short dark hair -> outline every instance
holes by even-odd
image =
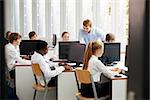
[[[37,52],[43,49],[47,48],[48,43],[46,41],[42,40],[38,40],[39,42],[38,41],[36,50]]]
[[[62,33],[62,38],[66,33],[70,34],[69,33],[65,31],[65,32]]]
[[[29,36],[30,40],[35,34],[36,36],[36,32],[35,31],[31,31],[30,33],[29,31]]]
[[[9,42],[12,43],[13,43],[13,41],[21,38],[21,35],[18,33],[11,33],[9,37]]]

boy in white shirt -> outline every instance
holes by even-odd
[[[63,66],[59,66],[51,61],[47,60],[44,56],[45,55],[48,53],[48,49],[47,44],[48,46],[47,42],[41,40],[37,45],[36,53],[35,51],[31,58],[31,62],[34,64],[39,64],[40,67],[42,71],[46,78],[46,82],[48,83],[48,86],[55,86],[56,84],[56,80],[55,76],[59,75],[60,74],[66,69],[70,69],[70,66],[67,65]],[[45,85],[43,81],[44,80],[40,78],[39,80],[41,85],[43,86]]]
[[[5,44],[5,51],[6,63],[8,67],[8,70],[11,71],[15,68],[15,63],[17,62],[23,64],[30,64],[32,63],[28,60],[22,59],[20,56],[19,46],[21,41],[21,35],[20,35],[17,33],[11,33],[9,37],[9,42],[6,46]]]
[[[30,64],[32,63],[28,60],[25,60],[20,57],[19,44],[20,46],[21,39],[21,35],[20,35],[17,33],[11,33],[9,36],[9,43],[5,45],[5,56],[7,67],[6,69],[8,70],[11,80],[14,80],[12,83],[13,85],[14,83],[14,87],[10,87],[14,90],[13,91],[11,95],[11,96],[7,98],[9,99],[18,99],[16,95],[16,97],[11,97],[13,94],[14,96],[16,89],[15,91],[15,66],[16,62],[23,64]]]

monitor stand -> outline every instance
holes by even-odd
[[[112,64],[106,64],[106,66],[114,66],[114,64],[110,63]]]
[[[107,63],[106,66],[113,66],[117,64],[117,62],[113,62],[111,63]]]

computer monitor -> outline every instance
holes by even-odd
[[[61,41],[60,43],[59,41],[59,59],[68,59],[70,47],[70,45],[77,44],[80,42],[78,41],[71,41],[65,42]]]
[[[84,52],[86,47],[86,46],[87,45],[83,44],[77,43],[79,44],[72,44],[70,47],[68,59],[69,62],[77,63],[76,64],[75,66],[81,66],[79,65],[83,63]]]
[[[103,57],[98,58],[106,65],[111,64],[115,61],[120,61],[120,43],[104,43],[104,52],[102,56]]]
[[[37,47],[37,43],[41,42],[39,41],[41,40],[22,40],[19,47],[20,47],[20,55],[33,55],[33,54]]]

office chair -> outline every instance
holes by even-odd
[[[93,92],[94,94],[94,98],[91,98],[83,97],[80,92],[76,93],[76,96],[77,100],[105,100],[109,97],[105,96],[107,97],[102,97],[98,98],[95,85],[92,77],[89,71],[87,70],[82,70],[76,69],[75,73],[78,87],[79,90],[79,83],[89,84],[92,83]]]
[[[47,84],[46,79],[43,73],[40,68],[39,64],[32,64],[32,69],[34,76],[35,80],[35,84],[33,84],[33,89],[35,89],[34,94],[33,100],[35,100],[36,95],[37,91],[42,92],[42,91],[45,92],[44,95],[44,100],[46,100],[46,96],[49,89],[50,90],[56,87],[48,87]],[[42,86],[38,81],[37,77],[41,77],[42,75],[45,86]]]

